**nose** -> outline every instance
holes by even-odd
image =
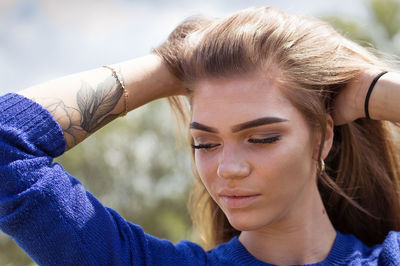
[[[217,172],[218,177],[234,179],[238,179],[246,177],[250,174],[251,168],[248,162],[241,156],[240,152],[235,151],[231,149],[229,150],[224,148],[219,159],[219,162]]]

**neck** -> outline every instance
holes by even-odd
[[[251,231],[244,231],[240,234],[239,239],[244,246],[253,256],[262,261],[277,265],[309,264],[316,263],[324,260],[328,255],[332,247],[336,237],[336,232],[326,213],[322,200],[318,191],[317,186],[311,190],[312,197],[306,197],[306,199],[292,207],[284,218],[259,230]]]

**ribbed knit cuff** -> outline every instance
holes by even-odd
[[[29,153],[36,154],[40,151],[52,157],[57,157],[64,153],[66,146],[62,129],[50,113],[40,105],[33,101],[20,95],[13,93],[9,93],[0,97],[0,126],[6,129],[8,128],[13,131],[18,130],[17,135],[26,140],[28,140],[23,142],[25,147],[21,147]]]

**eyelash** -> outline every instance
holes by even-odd
[[[270,144],[280,140],[280,138],[279,136],[275,136],[275,137],[260,139],[251,139],[247,140],[251,143],[256,144]],[[219,144],[203,144],[195,145],[193,144],[191,145],[193,149],[210,149],[216,147],[221,145]]]
[[[216,147],[221,145],[219,144],[203,144],[195,145],[193,144],[191,145],[193,149],[210,149]]]
[[[275,137],[259,139],[251,139],[247,140],[251,143],[260,144],[269,144],[277,141],[281,139],[280,138],[279,136],[275,136]]]

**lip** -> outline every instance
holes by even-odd
[[[246,191],[236,190],[225,190],[220,193],[219,192],[219,197],[226,207],[233,209],[244,208],[248,206],[260,196],[260,194],[255,193]]]

